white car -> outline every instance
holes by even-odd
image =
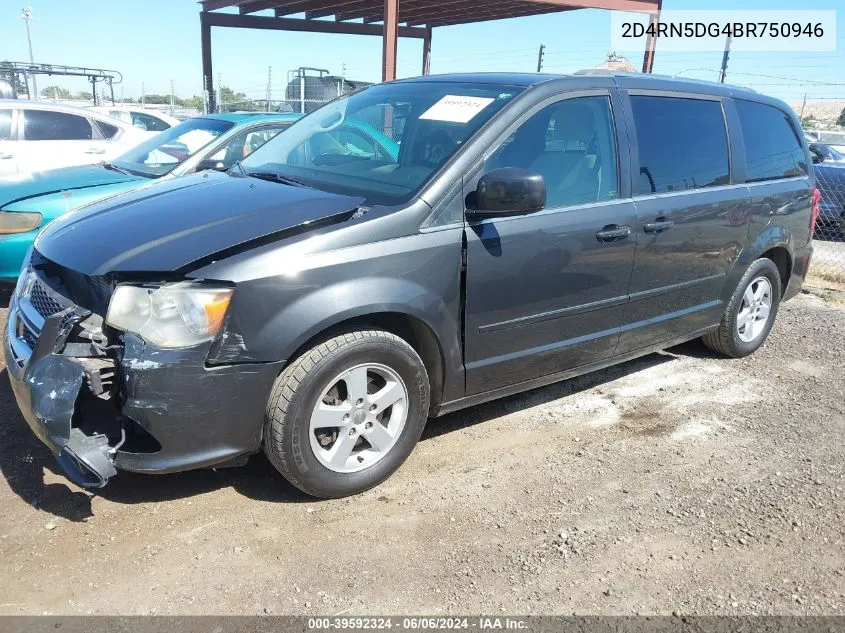
[[[141,108],[122,106],[92,106],[88,109],[116,118],[133,125],[143,130],[154,132],[158,132],[166,130],[180,123],[179,120],[167,114],[154,110]]]
[[[0,177],[77,165],[92,164],[113,159],[152,136],[155,132],[146,132],[131,124],[90,110],[68,106],[24,100],[0,100]]]

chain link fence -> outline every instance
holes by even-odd
[[[833,157],[829,157],[814,165],[816,185],[821,194],[819,219],[817,220],[814,243],[814,253],[810,272],[812,277],[822,282],[845,286],[845,157],[839,162]]]
[[[258,112],[281,112],[310,113],[328,102],[331,99],[276,99],[268,101],[264,99],[259,100],[241,100],[221,103],[217,105],[216,112],[237,112],[241,111]]]

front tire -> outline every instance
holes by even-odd
[[[727,357],[738,358],[750,355],[762,346],[773,326],[779,306],[781,295],[781,278],[777,267],[771,259],[762,258],[753,262],[740,281],[726,308],[718,328],[702,337],[702,341],[710,349]]]
[[[430,396],[427,372],[421,358],[406,341],[388,332],[377,330],[352,330],[332,337],[311,348],[289,364],[276,380],[267,407],[265,419],[264,450],[270,461],[289,482],[304,492],[315,497],[334,498],[360,493],[381,483],[400,467],[417,443],[426,422]]]

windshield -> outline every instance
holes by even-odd
[[[521,92],[523,88],[462,83],[409,82],[377,85],[335,100],[302,119],[241,162],[244,170],[251,175],[343,194],[363,196],[369,204],[397,204],[409,200],[479,128]]]
[[[113,165],[136,174],[152,178],[159,177],[168,173],[235,125],[228,121],[203,118],[194,118],[166,130],[128,151],[113,161]]]

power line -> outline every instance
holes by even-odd
[[[845,86],[845,83],[835,82],[826,82],[813,80],[809,80],[795,77],[790,77],[757,73],[751,73],[735,72],[732,74],[747,76],[755,76],[759,77],[792,81],[809,85],[830,86]]]

